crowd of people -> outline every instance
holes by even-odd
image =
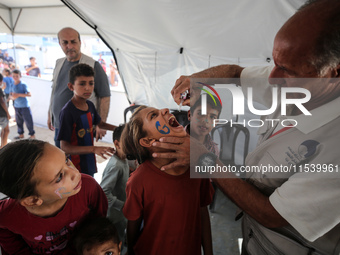
[[[12,70],[16,69],[16,64],[12,56],[11,57],[7,51],[3,53],[1,49],[0,50],[0,70],[2,71],[3,69],[10,68],[8,69]]]
[[[309,0],[281,27],[274,40],[273,57],[274,65],[265,67],[243,67],[235,65],[219,65],[188,76],[180,76],[171,92],[175,103],[192,106],[188,114],[191,123],[183,128],[169,110],[145,106],[138,107],[126,124],[117,126],[106,123],[110,101],[109,83],[101,63],[82,53],[80,35],[75,29],[68,27],[58,31],[58,41],[66,57],[57,60],[53,75],[53,83],[48,118],[48,128],[54,132],[55,145],[35,139],[28,101],[29,91],[20,80],[20,71],[13,70],[14,89],[9,92],[0,90],[0,125],[5,136],[9,117],[6,101],[22,99],[15,106],[19,137],[17,141],[2,145],[0,152],[0,189],[8,198],[0,201],[0,246],[3,254],[121,254],[126,237],[127,247],[126,254],[148,255],[213,254],[210,220],[208,206],[212,201],[214,192],[213,183],[241,209],[238,218],[242,217],[242,255],[273,254],[299,255],[304,254],[334,255],[340,252],[340,177],[338,171],[330,171],[330,166],[340,165],[337,149],[340,136],[337,129],[340,119],[339,107],[340,103],[340,2],[336,0]],[[275,173],[251,172],[244,178],[239,178],[232,173],[226,173],[223,178],[213,175],[196,178],[190,178],[190,168],[193,164],[203,166],[225,166],[219,159],[220,151],[210,135],[213,121],[219,118],[222,107],[215,98],[208,99],[204,115],[200,104],[202,84],[190,85],[190,78],[238,78],[242,88],[254,87],[258,92],[257,99],[270,107],[271,99],[267,92],[274,84],[277,88],[296,87],[307,89],[312,97],[302,105],[313,116],[304,116],[301,105],[288,105],[286,110],[291,119],[298,119],[301,125],[285,127],[278,125],[266,126],[258,130],[259,140],[256,148],[247,157],[245,164],[249,166],[272,165],[293,165],[305,171],[289,171],[278,177]],[[96,171],[96,155],[109,159],[100,184],[91,177]],[[106,134],[106,130],[113,130],[113,147],[94,146],[94,139],[99,139]],[[310,172],[310,165],[327,165],[328,172]],[[22,122],[26,122],[31,139],[21,139]],[[283,120],[280,105],[277,111],[263,118]],[[138,168],[131,173],[127,159],[137,161]],[[292,92],[288,98],[299,99],[301,94]],[[182,101],[181,93],[189,91],[190,97]],[[0,84],[11,75],[6,72],[0,79]]]

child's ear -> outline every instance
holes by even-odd
[[[116,149],[119,148],[120,148],[120,142],[117,140],[115,140],[114,143]]]
[[[36,196],[31,196],[24,198],[20,200],[20,204],[25,207],[39,206],[42,205],[43,201],[42,199]]]
[[[121,254],[121,250],[122,242],[121,240],[120,243],[119,242],[118,247],[119,255]]]
[[[189,121],[190,121],[191,113],[189,108],[187,115]]]
[[[156,139],[144,137],[145,138],[141,138],[139,141],[139,144],[144,147],[150,147],[152,146],[152,142],[153,144],[156,140]]]
[[[68,83],[67,85],[70,90],[73,91],[74,89],[73,88],[73,84],[72,83]]]

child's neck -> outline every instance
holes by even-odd
[[[80,110],[85,111],[89,110],[88,109],[88,105],[86,101],[88,100],[75,96],[73,96],[71,100],[75,107]]]
[[[126,159],[125,155],[123,155],[118,151],[114,154],[121,160],[125,160]]]
[[[185,173],[189,168],[188,166],[178,166],[180,167],[176,167],[166,170],[162,171],[170,175],[181,175]],[[162,166],[167,165],[174,161],[172,158],[171,160],[167,159],[154,158],[150,160],[152,164],[156,166],[159,169],[161,169]]]
[[[20,80],[17,81],[16,82],[15,80],[14,85],[17,85],[22,81]]]
[[[39,206],[35,205],[36,206],[30,206],[24,207],[32,214],[44,218],[53,217],[59,213],[63,208],[66,203],[68,198],[65,198],[61,199],[49,204],[45,203]]]
[[[196,134],[193,132],[191,132],[191,136],[197,139],[200,143],[204,144],[206,137],[207,136],[200,136]]]

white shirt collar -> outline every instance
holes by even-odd
[[[307,134],[325,125],[340,116],[340,97],[338,97],[330,102],[323,105],[310,111],[311,115],[303,115],[303,114],[295,116],[286,116],[287,119],[293,119],[298,123],[296,127],[294,127],[298,129],[303,133]]]

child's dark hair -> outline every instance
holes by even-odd
[[[83,64],[78,64],[72,67],[69,72],[69,82],[72,84],[74,84],[77,77],[81,76],[90,77],[94,77],[95,75],[94,69],[90,66],[82,63]]]
[[[0,191],[9,197],[13,199],[19,200],[32,195],[38,195],[35,189],[36,185],[36,180],[32,180],[33,173],[37,163],[43,155],[45,146],[47,142],[33,139],[35,140],[22,140],[10,143],[0,149]]]
[[[0,72],[0,82],[4,81],[3,80],[3,76]]]
[[[6,76],[10,76],[11,74],[11,70],[9,68],[5,68],[3,71],[6,73]]]
[[[124,128],[125,126],[125,124],[122,124],[117,127],[115,129],[113,133],[112,137],[113,143],[115,140],[120,141],[121,136]]]
[[[143,163],[147,159],[151,158],[151,154],[149,150],[138,143],[140,139],[147,136],[147,132],[143,128],[143,120],[139,116],[139,112],[148,106],[140,106],[135,110],[130,119],[130,120],[126,125],[123,131],[121,140],[122,142],[122,146],[124,154],[126,154],[128,158],[134,158],[138,160],[139,164]]]
[[[19,74],[21,77],[21,71],[18,69],[14,69],[12,72],[12,73],[17,74]]]
[[[222,105],[220,103],[219,99],[215,96],[212,97],[216,100],[214,101],[211,97],[207,95],[207,104],[211,106],[211,108],[216,110],[218,111],[218,115],[220,115],[222,109]],[[191,106],[190,110],[192,115],[194,112],[198,106],[201,106],[202,94],[199,99],[195,102],[193,106]],[[215,103],[216,101],[216,105]]]
[[[78,255],[82,255],[84,250],[90,250],[95,245],[104,243],[108,241],[112,241],[116,244],[119,245],[120,242],[118,233],[113,223],[109,219],[102,217],[93,218],[83,221],[77,230],[76,229],[75,235],[73,240],[73,244],[76,250]]]

